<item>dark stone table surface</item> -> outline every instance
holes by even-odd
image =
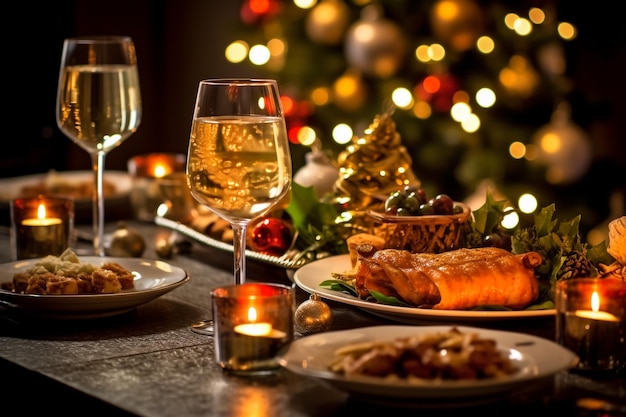
[[[225,374],[214,361],[213,338],[192,333],[189,324],[210,315],[209,290],[231,281],[233,263],[231,253],[191,242],[186,253],[179,253],[164,261],[185,269],[192,279],[175,290],[122,315],[109,318],[80,321],[54,321],[34,320],[15,315],[7,308],[0,307],[0,377],[2,381],[0,415],[30,415],[55,412],[67,416],[137,416],[152,417],[217,416],[298,417],[390,414],[396,416],[456,416],[467,413],[484,416],[614,416],[626,414],[626,387],[624,375],[587,375],[566,371],[518,390],[475,404],[453,399],[443,404],[425,406],[418,401],[406,403],[355,398],[320,381],[296,375],[284,369],[269,377],[238,377]],[[348,305],[327,301],[333,312],[332,330],[397,323]],[[475,323],[474,326],[529,333],[554,340],[554,318],[538,319]],[[292,283],[284,269],[254,261],[248,264],[249,281]],[[155,242],[158,236],[168,235],[171,231],[155,224],[129,221],[129,226],[139,229],[148,244],[143,258],[156,259]],[[3,228],[0,237],[0,262],[11,262],[8,228]],[[297,287],[298,304],[310,296]],[[90,248],[87,243],[80,243],[76,248],[79,253]],[[114,222],[107,225],[109,233],[117,226]]]

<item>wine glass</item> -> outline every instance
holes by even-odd
[[[231,224],[233,231],[234,271],[234,284],[243,284],[246,280],[246,229],[251,220],[267,213],[288,194],[292,178],[292,165],[286,128],[276,80],[258,79],[208,79],[199,83],[189,143],[186,171],[188,187],[195,200]],[[192,324],[192,331],[203,334],[213,334],[212,320]]]
[[[105,159],[108,152],[119,145],[136,131],[141,122],[142,106],[135,48],[131,38],[123,36],[101,36],[68,38],[64,40],[60,70],[57,98],[56,117],[58,126],[63,133],[90,154],[94,176],[93,209],[94,251],[97,256],[105,256],[104,239],[104,211],[103,178]]]

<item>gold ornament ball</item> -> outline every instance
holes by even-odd
[[[335,0],[327,0],[320,3],[311,10],[306,20],[306,31],[309,38],[315,42],[327,45],[338,45],[342,40],[348,25],[350,16],[350,12],[348,7],[343,1]]]
[[[328,305],[322,301],[317,294],[312,294],[309,299],[299,305],[295,312],[294,321],[295,330],[302,335],[306,335],[316,333],[327,331],[330,329],[333,320],[332,311]]]
[[[472,0],[438,0],[432,7],[430,13],[430,21],[433,34],[441,41],[445,43],[458,52],[462,52],[471,48],[482,33],[484,29],[484,19],[483,12],[479,6]]]
[[[111,241],[107,251],[109,256],[120,257],[141,257],[146,247],[145,239],[138,230],[127,226],[123,221],[112,234]]]

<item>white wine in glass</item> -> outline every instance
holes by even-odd
[[[186,172],[188,185],[192,196],[201,204],[231,224],[233,232],[234,269],[233,284],[243,284],[246,280],[246,262],[245,255],[247,226],[253,218],[267,214],[289,193],[292,177],[292,164],[285,122],[276,81],[259,79],[214,79],[201,81],[198,90],[189,143]],[[212,321],[205,321],[191,325],[194,331],[204,334],[212,334]]]
[[[93,212],[94,246],[95,255],[105,256],[104,238],[104,209],[103,178],[105,159],[108,152],[119,145],[136,131],[141,122],[142,105],[135,47],[131,38],[122,36],[103,36],[99,37],[80,37],[64,39],[57,96],[56,117],[57,123],[61,131],[73,141],[90,154],[94,176]]]

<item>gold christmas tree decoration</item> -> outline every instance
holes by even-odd
[[[338,155],[339,178],[335,184],[335,189],[337,197],[346,197],[350,200],[346,204],[351,210],[360,210],[379,207],[393,191],[399,190],[408,185],[421,186],[420,182],[412,170],[412,159],[402,144],[401,136],[396,129],[396,123],[392,118],[393,108],[376,116],[362,137],[357,138]]]

